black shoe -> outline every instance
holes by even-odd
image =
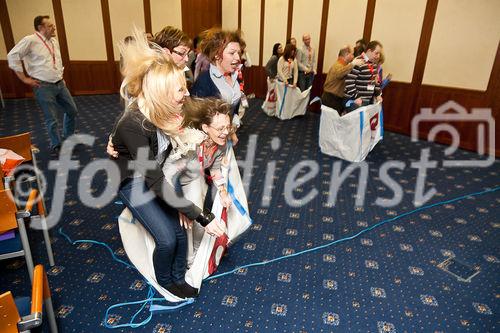
[[[185,298],[187,297],[180,289],[175,283],[173,283],[168,285],[164,288],[172,294],[180,298]]]
[[[189,285],[187,282],[183,281],[183,282],[179,284],[177,282],[176,285],[179,289],[185,296],[186,297],[190,298],[197,297],[199,292],[198,289],[195,288]]]

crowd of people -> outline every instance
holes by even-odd
[[[120,91],[128,108],[118,121],[111,136],[108,152],[116,159],[121,168],[122,180],[118,194],[131,213],[149,232],[155,241],[156,247],[153,256],[153,263],[158,283],[175,296],[182,298],[197,296],[198,290],[186,283],[184,277],[188,264],[192,263],[198,247],[205,232],[214,237],[220,237],[225,231],[225,225],[211,211],[211,191],[202,186],[193,189],[194,180],[202,176],[216,189],[223,206],[228,207],[233,203],[228,194],[222,168],[227,167],[225,157],[227,141],[237,144],[236,130],[239,124],[233,120],[238,117],[242,94],[239,78],[242,49],[245,44],[239,32],[213,28],[202,33],[196,44],[203,56],[195,57],[205,63],[188,89],[187,83],[191,77],[189,63],[190,38],[179,29],[169,26],[154,35],[152,42],[148,41],[137,31],[133,43],[123,43],[121,48],[123,83]],[[130,161],[140,162],[139,150],[145,147],[148,153],[144,161],[156,161],[155,167],[138,177],[133,177],[126,169]],[[144,204],[143,199],[132,196],[136,188],[152,197]],[[185,195],[187,191],[198,193],[196,202],[187,199]]]
[[[268,77],[272,80],[276,79],[294,88],[298,88],[302,91],[309,89],[312,85],[316,71],[316,55],[315,50],[311,45],[311,38],[310,34],[303,34],[303,44],[302,48],[298,49],[296,43],[296,39],[292,37],[286,41],[285,47],[280,43],[274,44],[272,54],[265,67]]]
[[[245,43],[239,32],[214,28],[203,32],[195,41],[195,51],[191,51],[193,43],[186,33],[174,27],[168,26],[153,35],[137,31],[120,42],[120,67],[122,78],[120,93],[126,109],[118,118],[109,137],[107,152],[116,162],[121,172],[118,195],[124,204],[154,239],[155,248],[152,260],[157,282],[170,293],[180,298],[195,297],[199,291],[185,281],[186,268],[192,262],[204,232],[215,238],[225,234],[225,224],[210,211],[211,191],[206,188],[193,186],[199,178],[205,179],[208,186],[216,188],[222,205],[227,208],[232,205],[223,171],[227,166],[226,152],[229,140],[233,147],[237,142],[238,114],[241,107],[244,86],[241,73],[243,62],[250,66],[250,58],[244,51]],[[44,113],[50,136],[52,152],[58,153],[62,141],[74,133],[77,108],[63,80],[63,68],[59,46],[55,37],[56,27],[49,16],[41,15],[34,19],[35,33],[22,39],[8,54],[9,66],[23,82],[32,87],[37,101]],[[64,124],[62,136],[58,133],[57,112],[64,112]],[[185,191],[190,192],[194,202],[186,198]],[[134,161],[134,170],[130,169],[130,161]]]
[[[329,69],[323,88],[323,93],[321,97],[322,104],[334,109],[342,115],[352,111],[359,107],[382,101],[382,90],[391,80],[390,74],[384,78],[382,72],[382,65],[384,61],[383,46],[379,41],[372,41],[367,44],[361,39],[356,42],[355,47],[347,45],[339,50],[337,61]],[[298,50],[295,37],[290,38],[284,46],[280,43],[273,44],[272,54],[265,67],[269,80],[277,80],[286,84],[293,88],[298,88],[303,91],[311,87],[316,73],[316,54],[314,49],[311,45],[311,34],[303,34],[303,46]]]
[[[125,110],[118,118],[109,137],[107,152],[120,168],[121,178],[118,194],[124,204],[151,235],[155,242],[153,265],[158,283],[175,296],[182,298],[197,296],[198,290],[187,283],[184,278],[187,267],[191,264],[204,232],[216,238],[225,233],[225,225],[210,211],[211,193],[206,187],[197,188],[195,180],[204,179],[209,186],[215,187],[224,208],[233,205],[222,170],[227,167],[226,148],[238,144],[237,130],[241,123],[239,114],[248,104],[245,99],[242,66],[252,66],[240,32],[214,28],[204,31],[192,41],[186,33],[176,27],[168,26],[153,35],[136,30],[120,43],[120,67],[122,78],[120,91]],[[34,18],[35,33],[24,38],[8,53],[9,66],[23,82],[33,88],[34,95],[44,114],[53,152],[57,153],[63,140],[74,133],[77,108],[63,80],[63,68],[59,46],[55,37],[55,25],[47,15]],[[375,40],[366,45],[342,47],[338,59],[328,73],[322,98],[324,104],[344,112],[381,99],[381,80],[382,45]],[[295,88],[306,90],[311,87],[316,73],[316,53],[311,44],[311,35],[303,34],[303,47],[297,48],[295,37],[288,40],[285,46],[277,42],[273,47],[273,53],[266,66],[269,78],[281,81]],[[63,134],[58,133],[57,114],[61,109],[64,114]],[[185,196],[186,192],[195,193],[190,200]],[[129,169],[131,160],[135,166],[134,170]]]

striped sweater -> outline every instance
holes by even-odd
[[[381,94],[380,83],[378,79],[378,65],[366,62],[362,66],[353,68],[346,78],[345,83],[345,97],[352,100],[360,98],[366,103],[371,103],[373,97],[379,96]],[[373,90],[368,89],[371,85],[375,86]]]

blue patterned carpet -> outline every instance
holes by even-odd
[[[315,251],[262,266],[244,269],[204,284],[201,294],[194,304],[172,313],[156,313],[148,324],[134,330],[130,328],[113,330],[123,332],[393,332],[498,332],[500,307],[500,218],[500,192],[493,192],[430,208],[385,224],[356,238]],[[345,169],[349,164],[322,154],[318,146],[319,115],[310,113],[305,116],[286,121],[270,118],[260,111],[260,101],[254,100],[245,118],[236,152],[238,159],[243,160],[251,150],[247,146],[251,135],[257,135],[257,147],[250,185],[249,204],[254,223],[250,230],[232,247],[219,268],[221,273],[246,264],[263,261],[317,247],[355,234],[366,228],[414,209],[413,203],[417,171],[411,163],[419,160],[421,148],[431,148],[431,159],[440,160],[444,155],[444,146],[423,142],[412,143],[409,137],[386,132],[385,138],[367,157],[366,199],[363,206],[355,206],[359,175],[356,170],[341,184],[335,205],[328,204],[335,163]],[[103,247],[88,243],[72,245],[52,228],[53,245],[57,266],[48,271],[60,332],[111,332],[103,325],[106,309],[113,304],[146,299],[148,287],[139,274],[115,261]],[[119,236],[116,217],[123,207],[112,202],[99,209],[84,206],[78,199],[78,181],[81,171],[90,161],[104,157],[108,134],[120,109],[118,95],[75,97],[79,110],[78,131],[97,137],[94,146],[79,149],[73,156],[81,162],[79,171],[70,171],[63,216],[58,226],[73,239],[89,239],[108,243],[119,258],[127,260]],[[438,191],[427,204],[436,203],[500,186],[500,162],[486,168],[443,168],[441,164],[427,172],[426,191],[433,187]],[[0,110],[0,133],[6,135],[32,130],[34,142],[40,147],[41,167],[52,185],[55,172],[49,169],[48,137],[41,114],[32,99],[6,100],[6,109]],[[0,291],[11,290],[17,296],[30,294],[29,280],[23,259],[1,261]],[[285,202],[285,181],[290,171],[304,160],[316,161],[319,168],[296,170],[301,177],[312,172],[310,179],[289,193],[296,198],[302,198],[315,189],[318,195],[302,207],[292,207]],[[378,197],[392,198],[393,192],[379,177],[379,167],[388,160],[402,161],[403,169],[390,169],[390,176],[403,188],[401,204],[385,209],[374,203]],[[451,256],[481,271],[469,282],[461,282],[437,266]],[[108,325],[126,324],[140,306],[132,306],[111,311]],[[36,261],[48,265],[41,233],[30,229],[32,248]],[[263,205],[264,186],[267,164],[276,162],[276,171],[269,206]],[[96,197],[104,188],[106,175],[101,172],[92,180],[85,180],[92,185],[91,193]],[[473,159],[478,157],[471,152],[459,151],[453,156],[458,159]],[[280,148],[272,150],[271,140],[279,137]],[[149,315],[146,308],[135,320],[141,321]]]

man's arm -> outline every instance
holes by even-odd
[[[307,72],[308,71],[308,67],[303,63],[304,58],[304,54],[301,49],[297,49],[296,56],[297,61],[298,65],[298,69],[301,71]]]
[[[9,68],[13,70],[18,78],[24,83],[32,87],[37,87],[40,85],[39,81],[25,75],[22,64],[22,60],[29,52],[30,44],[30,40],[28,35],[22,39],[18,44],[14,46],[7,56]]]
[[[356,79],[359,74],[360,70],[359,67],[354,66],[352,69],[345,79],[345,95],[350,99],[355,99],[357,95],[356,83]]]

